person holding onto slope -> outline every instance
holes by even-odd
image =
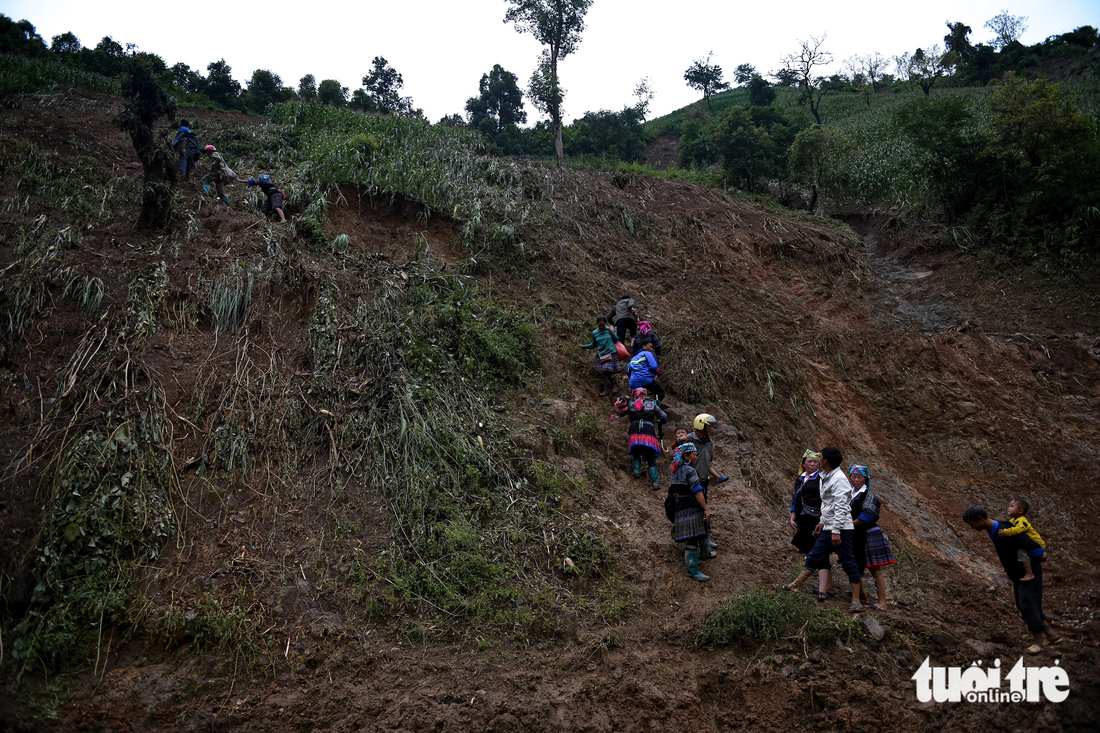
[[[274,183],[269,174],[262,174],[255,179],[251,178],[247,179],[247,187],[258,186],[264,194],[266,198],[265,202],[261,205],[261,211],[265,216],[272,213],[277,213],[280,222],[286,222],[283,210],[283,204],[285,197],[284,193]]]

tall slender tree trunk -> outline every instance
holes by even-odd
[[[559,95],[559,87],[557,71],[557,63],[558,61],[556,49],[551,48],[551,93],[553,101],[552,119],[555,139],[555,150],[557,162],[557,167],[562,168],[563,166],[564,153],[561,126],[561,107]]]
[[[557,161],[557,166],[562,169],[563,165],[563,160],[564,156],[560,113],[555,116],[553,122],[555,137],[555,149]]]

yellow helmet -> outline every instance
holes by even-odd
[[[711,414],[703,413],[696,416],[694,419],[693,425],[695,430],[702,430],[709,426],[713,426],[717,424],[717,420]]]

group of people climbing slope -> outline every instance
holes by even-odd
[[[617,377],[625,361],[630,395],[616,398],[614,419],[627,418],[628,447],[634,478],[643,477],[643,461],[653,490],[660,489],[658,458],[665,450],[664,427],[670,419],[662,407],[667,393],[657,380],[661,373],[659,359],[662,355],[662,344],[652,324],[639,318],[636,303],[630,296],[623,296],[607,316],[598,316],[591,342],[581,347],[595,350],[595,368],[601,383],[600,396],[615,395],[617,391]],[[720,484],[728,479],[712,469],[714,448],[710,433],[718,421],[711,415],[704,413],[695,416],[691,434],[684,428],[677,428],[671,466],[670,482],[665,501],[665,512],[672,525],[672,539],[685,545],[685,560],[687,576],[704,582],[710,578],[699,571],[699,561],[716,557],[717,553],[710,537],[710,511],[707,504],[707,494],[711,479]]]
[[[895,563],[886,535],[878,525],[882,503],[870,488],[870,470],[866,465],[850,464],[847,473],[842,469],[843,455],[837,447],[827,447],[819,451],[808,449],[803,454],[800,473],[795,480],[790,510],[789,525],[795,532],[791,542],[805,557],[804,569],[794,581],[781,587],[795,592],[815,571],[818,576],[818,587],[815,592],[819,600],[826,600],[834,595],[830,557],[834,552],[848,578],[851,589],[850,611],[861,611],[864,607],[887,611],[886,568]],[[869,569],[876,585],[877,603],[870,603],[862,585],[862,575]]]
[[[872,488],[869,466],[852,463],[844,470],[842,452],[834,446],[804,452],[792,496],[788,526],[795,532],[791,542],[805,558],[804,567],[795,580],[779,588],[796,592],[816,572],[819,586],[811,591],[823,602],[834,596],[831,557],[835,553],[851,589],[849,611],[887,610],[887,569],[895,563],[887,535],[878,524],[883,504]],[[581,348],[595,350],[595,366],[601,387],[600,396],[617,394],[617,375],[625,369],[631,394],[616,398],[614,418],[627,417],[628,447],[634,478],[643,477],[643,462],[653,490],[660,489],[658,458],[665,452],[664,427],[670,419],[662,406],[667,392],[658,382],[662,344],[651,323],[640,319],[634,299],[624,295],[607,315],[598,316],[591,341]],[[718,556],[710,529],[711,507],[707,495],[712,479],[717,485],[727,480],[712,468],[714,446],[711,433],[718,420],[704,412],[693,419],[693,432],[677,426],[665,509],[674,542],[685,544],[686,575],[702,582],[710,579],[699,570],[699,563]],[[1028,653],[1038,653],[1043,647],[1061,640],[1042,612],[1042,562],[1045,558],[1045,543],[1026,518],[1029,504],[1017,498],[1009,504],[1007,522],[992,521],[982,507],[970,507],[962,518],[975,530],[987,531],[1013,587],[1016,605],[1034,638]],[[869,571],[875,585],[876,601],[871,603],[862,578]]]
[[[190,127],[190,122],[186,119],[181,119],[172,147],[180,157],[179,164],[180,174],[189,182],[191,173],[203,154],[210,158],[210,169],[201,180],[203,193],[214,196],[217,201],[226,205],[230,203],[225,186],[239,180],[237,175],[229,166],[222,155],[214,145],[201,146],[198,137]],[[280,222],[286,221],[283,209],[285,194],[274,182],[268,174],[262,174],[254,178],[248,178],[245,182],[247,186],[258,186],[266,198],[261,205],[261,211],[264,215],[275,214]]]

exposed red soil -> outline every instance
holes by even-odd
[[[229,486],[186,472],[179,505],[180,532],[150,574],[146,594],[158,606],[243,590],[253,610],[281,639],[250,673],[218,660],[111,634],[102,679],[89,672],[76,680],[61,722],[43,721],[11,701],[0,703],[0,727],[15,730],[774,730],[961,729],[1092,730],[1097,719],[1100,581],[1095,494],[1100,462],[1100,318],[1093,281],[1049,279],[1034,271],[994,272],[970,254],[914,248],[912,236],[871,219],[846,229],[684,183],[638,177],[621,190],[604,174],[534,167],[553,197],[552,220],[533,236],[543,255],[529,268],[499,269],[481,279],[490,297],[535,312],[545,346],[541,391],[514,399],[515,442],[523,453],[547,459],[578,476],[594,470],[603,487],[587,521],[613,536],[633,593],[634,610],[608,625],[583,621],[523,647],[500,639],[481,652],[473,640],[411,644],[384,622],[367,619],[341,580],[356,552],[377,553],[390,543],[384,509],[367,484],[350,483],[348,497],[332,496],[323,477],[333,468],[323,432],[299,474],[281,480],[257,469]],[[217,336],[194,302],[196,278],[269,257],[247,210],[201,205],[194,182],[184,185],[184,211],[201,224],[174,259],[128,228],[137,207],[124,205],[63,254],[74,267],[105,280],[105,308],[122,309],[131,274],[169,260],[171,267],[161,325],[133,358],[161,382],[173,422],[174,460],[187,464],[201,452],[209,425],[188,425],[198,399],[225,396],[242,369],[278,380],[291,399],[312,366],[306,328],[323,272],[338,284],[372,276],[369,268],[343,270],[316,260],[285,230],[277,275],[257,289],[244,336]],[[711,650],[695,648],[694,633],[702,619],[733,592],[782,583],[797,565],[782,504],[803,448],[828,444],[873,467],[874,487],[888,505],[882,523],[897,548],[907,546],[888,613],[876,616],[891,629],[885,640],[816,654],[782,644]],[[733,479],[712,491],[719,557],[705,565],[707,585],[687,580],[657,494],[629,478],[622,423],[608,423],[601,444],[554,446],[550,430],[571,428],[583,413],[610,416],[611,402],[598,396],[583,338],[622,293],[632,294],[665,343],[664,376],[673,423],[705,410],[719,417],[716,465]],[[1010,496],[1032,498],[1032,520],[1051,548],[1045,599],[1067,641],[1035,659],[1050,665],[1057,654],[1072,680],[1066,703],[1011,706],[919,704],[909,678],[926,655],[943,666],[999,657],[1011,667],[1026,645],[1024,629],[988,540],[961,524],[962,508],[981,502],[1001,517]],[[0,404],[6,412],[0,456],[11,457],[35,437],[46,397],[89,325],[50,282],[51,308],[0,356]],[[115,101],[61,94],[49,105],[30,97],[3,112],[22,121],[4,132],[68,155],[65,142],[74,131],[96,142],[103,178],[139,174],[127,139],[108,125]],[[447,263],[464,257],[455,228],[445,219],[418,220],[413,209],[366,200],[347,190],[328,212],[328,234],[347,233],[355,250],[401,262],[415,252],[418,232]],[[42,506],[35,493],[44,478],[36,467],[0,484],[0,565],[9,573],[32,547]],[[14,235],[46,210],[3,215],[0,270],[14,262]],[[356,526],[335,539],[317,540],[334,526],[326,510],[345,503]],[[703,377],[717,372],[722,388],[708,391]],[[0,181],[0,199],[12,196],[14,181]]]

